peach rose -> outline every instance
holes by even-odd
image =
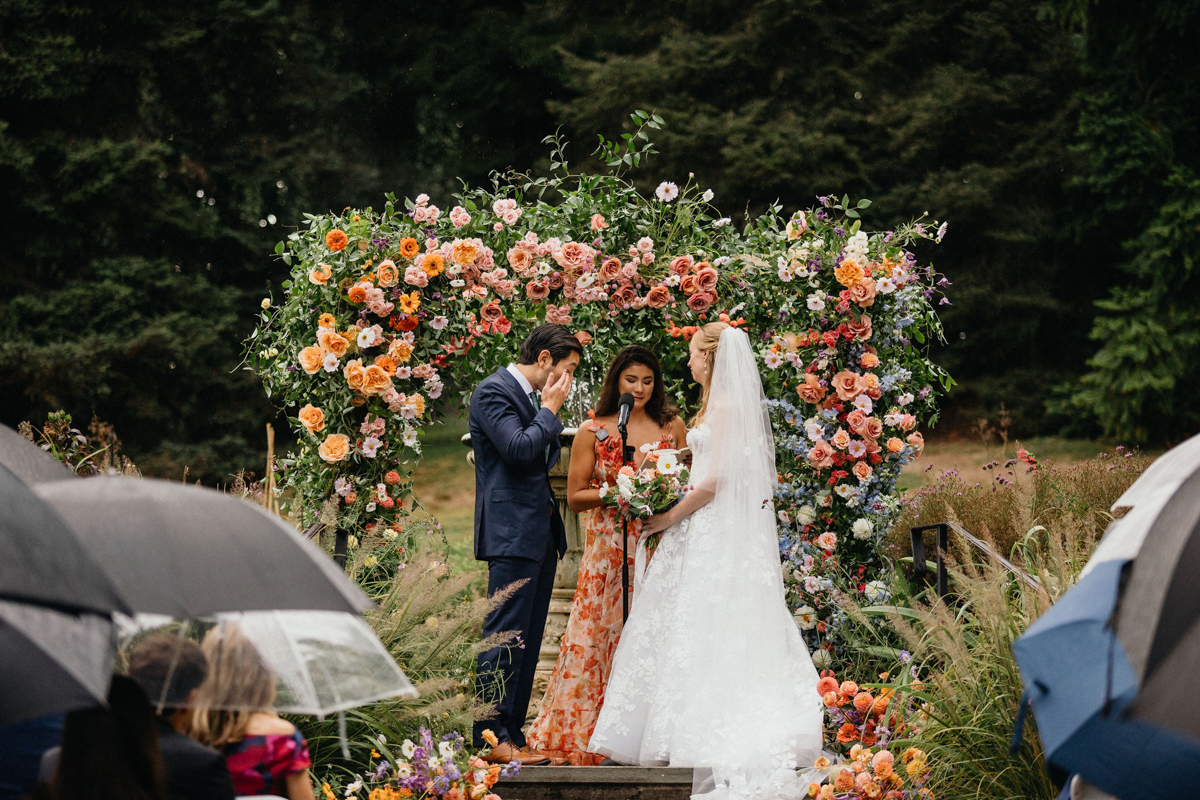
[[[831,438],[830,444],[839,449],[845,450],[849,445],[852,439],[849,433],[843,428],[839,428]]]
[[[391,344],[389,348],[388,354],[394,361],[401,362],[407,362],[411,357],[414,349],[412,345],[402,339],[396,339]]]
[[[321,348],[314,346],[309,346],[302,349],[298,355],[298,362],[301,368],[308,374],[312,375],[321,369],[324,353]]]
[[[901,419],[899,427],[906,431],[910,431],[914,429],[916,425],[916,418],[911,414],[904,414]]]
[[[876,289],[874,280],[868,277],[864,277],[849,288],[850,299],[861,307],[868,307],[873,305],[876,294]]]
[[[701,314],[707,311],[715,300],[715,298],[710,292],[697,292],[688,298],[687,303],[688,307],[696,314]]]
[[[554,290],[562,288],[565,284],[565,278],[563,272],[557,270],[550,273],[547,277],[548,284],[550,289]]]
[[[681,278],[680,287],[684,294],[689,296],[697,292],[698,288],[696,283],[696,279],[694,275],[688,275]]]
[[[858,339],[865,341],[870,339],[873,333],[872,328],[872,321],[870,316],[864,313],[858,320],[851,319],[847,324],[847,329],[856,335]]]
[[[533,264],[533,255],[528,249],[518,246],[509,250],[507,256],[509,265],[518,276],[526,277]]]
[[[481,321],[487,324],[491,324],[498,321],[504,315],[498,302],[494,300],[483,305],[480,310],[480,317]]]
[[[381,262],[377,270],[377,282],[380,287],[390,287],[396,285],[399,279],[399,274],[394,262],[389,259]]]
[[[604,261],[600,266],[598,271],[599,279],[603,282],[607,283],[615,280],[620,276],[622,264],[618,258],[612,257]]]
[[[387,388],[391,388],[392,384],[386,370],[382,366],[373,364],[365,368],[364,372],[362,394],[369,396],[374,396],[383,393]]]
[[[696,274],[695,281],[698,290],[705,292],[712,292],[716,287],[718,283],[718,274],[716,270],[709,267],[698,269]]]
[[[318,328],[318,344],[323,351],[333,353],[339,358],[345,355],[349,347],[349,341],[344,337],[331,329],[325,328]]]
[[[864,387],[863,391],[880,390],[880,383],[877,375],[870,372],[862,374],[862,386]]]
[[[331,268],[329,264],[319,263],[316,269],[310,271],[309,276],[310,282],[316,285],[325,285],[331,276]]]
[[[820,403],[824,399],[827,391],[821,387],[819,379],[814,374],[805,374],[803,381],[798,388],[798,392],[801,399],[806,402],[814,404]]]
[[[862,369],[875,369],[880,363],[878,356],[875,354],[870,352],[866,352],[861,356],[859,364]]]
[[[631,286],[626,284],[619,287],[610,297],[611,302],[619,308],[630,308],[638,296],[636,290]]]
[[[562,266],[578,274],[591,265],[595,256],[595,251],[585,244],[578,242],[568,242],[552,256]]]
[[[862,382],[861,376],[856,373],[844,370],[838,373],[834,376],[832,385],[836,392],[839,399],[845,401],[852,400],[860,394],[865,388]]]
[[[903,450],[904,444],[902,440],[896,437],[892,437],[887,440],[886,447],[889,453],[894,454],[901,452]]]
[[[302,425],[311,433],[317,433],[325,428],[324,413],[321,409],[310,404],[306,404],[298,413],[298,418]]]
[[[882,435],[883,429],[883,423],[877,418],[871,417],[866,422],[860,435],[872,441],[876,440]]]
[[[834,451],[830,444],[822,439],[818,439],[814,443],[808,454],[808,459],[813,466],[819,469],[824,469],[833,465],[833,459]]]
[[[855,409],[848,414],[846,419],[846,423],[850,428],[852,432],[861,436],[862,432],[867,420],[867,415],[859,409]]]
[[[319,456],[328,463],[336,463],[345,459],[350,451],[350,442],[348,436],[341,434],[330,434],[326,438],[320,445],[318,449]]]
[[[823,550],[831,551],[836,548],[837,540],[836,534],[830,531],[826,531],[818,536],[814,542]]]
[[[681,277],[690,273],[694,263],[694,258],[690,255],[683,255],[675,257],[670,263],[669,268],[670,273],[681,276]]]
[[[653,308],[660,309],[669,304],[672,298],[670,291],[666,286],[659,285],[650,289],[646,296],[646,304]]]
[[[343,372],[348,384],[352,390],[363,395],[366,379],[366,371],[362,364],[361,359],[355,359],[348,362],[344,368]]]
[[[923,435],[919,432],[912,432],[907,438],[908,443],[916,449],[918,453],[922,452],[925,445]]]
[[[608,223],[602,214],[596,213],[591,218],[590,223],[590,227],[592,231],[598,232],[609,227]]]
[[[537,301],[542,300],[549,296],[550,289],[547,283],[541,280],[533,280],[528,283],[525,288],[526,294],[530,299]]]
[[[866,480],[872,475],[873,471],[872,467],[865,461],[859,461],[854,464],[853,472],[860,482]]]
[[[451,247],[451,257],[454,263],[461,266],[473,264],[478,256],[479,252],[478,246],[473,242],[469,240],[461,240],[453,243]]]

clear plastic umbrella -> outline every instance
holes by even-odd
[[[166,629],[178,636],[201,640],[210,662],[209,684],[225,686],[219,692],[202,692],[203,704],[215,710],[262,710],[323,716],[388,698],[417,696],[417,692],[382,643],[362,618],[347,612],[280,610],[219,613],[209,620],[177,622],[160,615],[139,615],[125,630],[126,647],[134,644],[144,633]],[[250,678],[245,675],[220,675],[221,669],[251,673],[265,668],[273,680],[275,690],[267,695],[237,688],[235,678]],[[252,646],[255,659],[235,650],[246,645]],[[169,695],[169,678],[163,689],[163,698]]]

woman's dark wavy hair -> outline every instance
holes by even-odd
[[[624,348],[616,354],[607,371],[596,406],[596,416],[601,417],[617,414],[620,395],[619,379],[622,372],[631,365],[636,364],[644,365],[652,371],[655,381],[653,391],[645,407],[646,414],[660,426],[665,425],[678,415],[678,410],[667,402],[661,364],[651,350],[639,345],[632,345]]]

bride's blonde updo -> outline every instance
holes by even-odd
[[[693,336],[691,341],[696,344],[698,350],[705,355],[706,379],[703,385],[700,409],[692,420],[691,428],[703,423],[708,402],[716,354],[721,335],[725,330],[731,327],[728,323],[721,321],[715,321],[700,327]]]

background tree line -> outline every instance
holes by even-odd
[[[616,135],[633,107],[654,109],[668,120],[644,181],[694,179],[713,188],[726,214],[754,213],[776,198],[792,209],[832,191],[874,199],[865,224],[875,229],[926,211],[952,224],[944,244],[926,255],[954,282],[943,316],[948,341],[936,357],[959,380],[942,425],[961,426],[1006,406],[1019,433],[1105,434],[1129,442],[1175,441],[1200,428],[1200,296],[1193,267],[1200,252],[1200,74],[1200,0],[945,0],[868,0],[852,5],[804,0],[673,0],[663,3],[466,0],[439,4],[268,2],[0,0],[0,212],[6,235],[0,261],[0,419],[10,425],[63,407],[84,421],[94,413],[114,424],[130,454],[148,473],[218,480],[259,462],[271,409],[250,374],[236,369],[252,312],[285,275],[269,253],[304,212],[380,203],[384,192],[429,193],[444,205],[459,181],[482,182],[493,168],[545,169],[544,135],[563,127],[576,165],[587,165],[596,131]]]

